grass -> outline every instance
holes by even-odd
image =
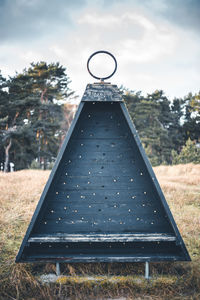
[[[49,175],[49,171],[27,170],[6,174],[0,172],[0,295],[0,299],[25,299],[34,300],[51,299],[104,299],[122,297],[129,299],[146,300],[177,299],[200,299],[200,176],[200,165],[189,164],[185,165],[156,167],[155,171],[180,231],[193,261],[189,263],[178,262],[174,263],[151,263],[151,274],[152,278],[149,282],[143,279],[144,263],[122,263],[66,264],[61,264],[61,272],[65,275],[53,284],[41,284],[38,278],[39,274],[55,272],[55,264],[15,264],[14,261],[23,237],[46,181]]]

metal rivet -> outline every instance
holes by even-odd
[[[117,180],[115,179],[112,181],[117,182]]]
[[[58,219],[59,220],[61,220],[60,216]]]
[[[66,208],[68,207],[64,207],[64,210],[68,209]]]
[[[68,195],[65,197],[70,198],[70,196]]]
[[[44,224],[46,225],[47,223],[45,220]]]
[[[143,174],[141,171],[140,175],[142,176]]]
[[[144,192],[144,194],[147,194],[147,192]]]
[[[139,218],[136,219],[139,220]]]
[[[67,182],[63,182],[64,186],[66,183]]]
[[[51,210],[51,213],[54,213],[54,210]]]
[[[94,197],[96,194],[97,193],[93,193]]]
[[[114,205],[114,208],[118,207],[116,206],[118,205]]]
[[[119,192],[115,193],[118,195],[121,193]]]
[[[58,192],[55,193],[58,194]]]
[[[75,213],[77,213],[77,210],[74,210]]]
[[[132,178],[129,180],[132,182],[135,180]]]
[[[85,144],[82,143],[79,145],[83,146]]]
[[[91,205],[87,206],[90,208],[91,208]]]
[[[80,158],[83,156],[79,155],[79,159]]]
[[[131,210],[132,209],[127,210],[130,212]]]
[[[91,174],[90,170],[88,173],[89,174]]]

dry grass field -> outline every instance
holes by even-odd
[[[55,272],[55,264],[15,264],[14,260],[41,193],[49,175],[49,171],[27,170],[6,174],[0,172],[0,288],[0,299],[27,299],[32,300],[51,299],[101,299],[118,298],[143,300],[180,299],[200,299],[200,165],[187,164],[175,166],[161,166],[155,168],[156,174],[192,259],[190,263],[179,262],[173,263],[151,263],[151,281],[145,281],[143,277],[144,267],[143,263],[125,264],[116,263],[80,264],[61,264],[61,272],[66,275],[55,283],[49,284],[41,284],[38,280],[38,275]]]

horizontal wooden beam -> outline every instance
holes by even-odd
[[[144,242],[142,241],[150,242],[165,241],[167,242],[176,241],[176,237],[171,235],[163,234],[142,234],[138,233],[136,234],[73,234],[41,235],[33,236],[29,238],[28,242],[31,243],[51,243],[58,242],[58,243],[62,242],[66,243],[67,242]]]

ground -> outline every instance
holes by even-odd
[[[0,171],[0,291],[0,299],[27,299],[32,300],[51,299],[123,299],[151,300],[172,299],[200,299],[200,180],[200,165],[187,164],[175,166],[159,166],[154,169],[179,229],[191,256],[192,262],[160,263],[151,264],[151,280],[147,281],[143,278],[144,264],[140,263],[114,264],[109,263],[81,264],[61,264],[61,271],[64,276],[53,283],[48,284],[40,282],[40,275],[55,273],[55,264],[15,264],[14,260],[41,193],[49,175],[49,171],[26,170],[5,174]]]

